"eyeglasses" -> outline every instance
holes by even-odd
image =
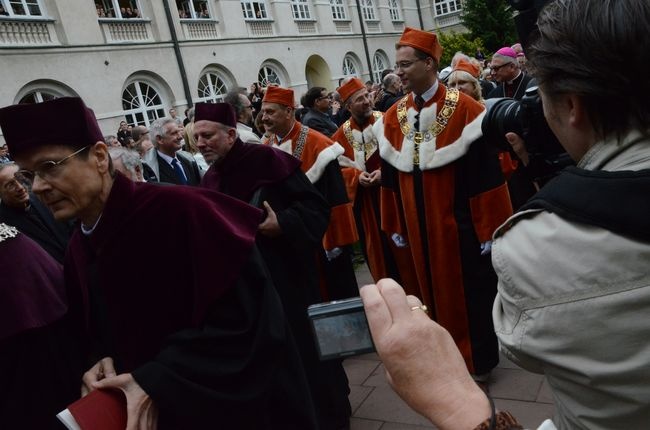
[[[38,168],[33,171],[25,170],[20,170],[17,174],[21,175],[24,179],[32,184],[36,176],[44,180],[48,181],[56,177],[60,173],[59,169],[64,163],[92,146],[93,145],[88,145],[57,161],[45,161],[40,164]]]
[[[317,100],[319,101],[327,99],[331,99],[331,97],[329,96],[321,96],[320,98],[319,96]]]
[[[513,64],[514,63],[505,63],[503,64],[498,66],[492,65],[490,67],[491,71],[497,72],[503,67]]]
[[[9,181],[3,185],[3,189],[6,191],[11,192],[15,192],[20,190],[24,188],[23,184],[24,185],[26,181],[24,177],[17,172],[16,171],[14,178]]]
[[[424,59],[415,59],[417,60],[409,61],[405,61],[399,62],[394,65],[394,68],[395,70],[400,69],[406,69],[410,67],[415,63],[419,61],[424,61]]]

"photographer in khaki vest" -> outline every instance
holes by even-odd
[[[650,21],[650,4],[645,0],[594,1],[584,0],[559,0],[548,3],[539,13],[538,26],[526,50],[529,71],[538,80],[546,121],[577,166],[566,168],[495,232],[491,258],[499,279],[498,292],[493,311],[494,324],[502,352],[521,367],[546,375],[556,407],[555,417],[541,425],[545,429],[647,429],[650,415],[650,319],[650,272],[647,265],[650,260],[650,146],[650,81],[638,76],[650,63],[650,52],[634,42],[645,37]],[[406,295],[393,281],[385,280],[361,290],[375,344],[396,391],[416,410],[442,429],[519,428],[510,413],[495,411],[489,399],[472,381],[450,335],[421,311],[420,299]]]

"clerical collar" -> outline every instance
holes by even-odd
[[[100,215],[95,223],[92,227],[86,227],[82,222],[80,225],[82,233],[87,236],[91,235],[97,226],[102,216],[102,214],[100,214]]]
[[[521,70],[519,70],[519,74],[513,79],[510,81],[505,82],[509,85],[513,85],[515,81],[517,81],[521,75],[522,74]]]
[[[426,103],[433,98],[433,97],[436,93],[438,89],[439,83],[437,79],[436,79],[432,87],[431,87],[421,95],[425,102]],[[413,96],[414,100],[417,95],[413,92]]]

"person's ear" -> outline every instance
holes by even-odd
[[[110,156],[107,145],[102,141],[97,141],[90,149],[91,154],[93,155],[97,166],[100,172],[108,171],[110,162]]]

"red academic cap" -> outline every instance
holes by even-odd
[[[443,51],[442,47],[438,41],[436,34],[433,33],[415,29],[410,27],[406,27],[397,45],[405,46],[409,46],[419,50],[429,55],[439,63]]]
[[[458,62],[453,70],[453,71],[457,71],[459,70],[464,71],[468,73],[473,77],[478,79],[479,73],[479,71],[478,67],[477,67],[467,60],[462,59],[458,61]]]
[[[203,120],[216,122],[231,127],[237,127],[237,121],[234,108],[229,103],[197,103],[195,107],[195,122]]]
[[[295,106],[294,99],[294,94],[293,90],[276,86],[270,86],[266,88],[265,94],[263,98],[263,102],[276,103],[293,108]]]
[[[337,91],[341,98],[341,100],[344,104],[348,98],[358,91],[366,88],[364,83],[360,79],[355,77],[350,80],[337,89]]]
[[[8,106],[0,109],[0,124],[11,155],[15,157],[46,145],[62,145],[79,149],[103,140],[103,136],[99,127],[93,111],[86,106],[80,97],[61,97],[53,100],[35,104],[21,104]]]

